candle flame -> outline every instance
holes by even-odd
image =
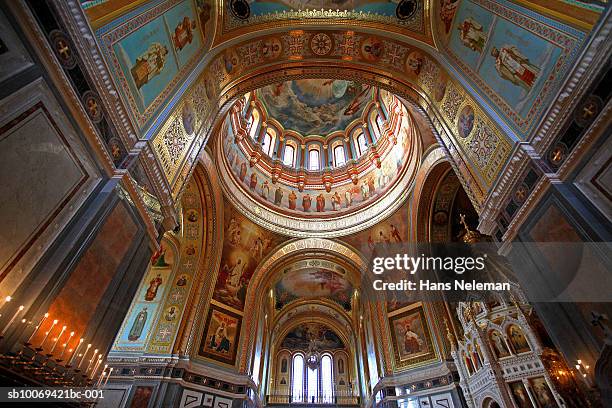
[[[10,302],[12,299],[12,297],[10,296],[6,296],[5,300],[6,302]]]
[[[19,307],[19,311],[21,311],[26,307],[22,305]]]
[[[49,313],[45,313],[44,317],[47,318],[49,315]]]
[[[58,321],[56,318],[53,322],[53,324],[57,324],[58,322]]]

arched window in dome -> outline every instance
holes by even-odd
[[[252,139],[257,139],[257,133],[256,133],[258,129],[260,120],[260,115],[258,110],[254,108],[250,119],[249,127],[250,126],[249,130],[249,134]]]
[[[275,130],[271,128],[268,128],[265,135],[264,136],[262,143],[262,151],[268,155],[268,156],[272,156],[272,149],[273,147],[276,134]]]
[[[376,123],[379,130],[379,135],[382,134],[382,130],[384,129],[384,122],[382,117],[379,113],[376,117]]]
[[[297,354],[293,357],[292,372],[292,402],[303,402],[304,370],[304,359],[301,354]]]
[[[358,155],[359,157],[366,153],[368,148],[365,134],[362,131],[357,138],[357,147]]]
[[[379,139],[381,135],[381,128],[379,127],[378,120],[378,115],[376,111],[377,110],[372,110],[369,115],[369,122],[370,126],[368,127],[371,129],[370,136],[371,134],[373,140],[375,141]]]
[[[345,164],[346,160],[344,148],[342,145],[338,145],[333,148],[334,165],[335,167],[339,167]]]
[[[324,355],[321,360],[321,395],[322,403],[333,403],[333,371],[332,358],[328,355]]]
[[[283,158],[283,164],[287,166],[294,167],[295,165],[295,149],[293,145],[289,144],[287,144],[284,149]]]
[[[317,149],[313,148],[309,150],[308,161],[309,159],[308,166],[308,170],[315,171],[319,170],[320,168],[320,159],[319,150]]]

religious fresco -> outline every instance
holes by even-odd
[[[307,350],[312,347],[322,350],[344,349],[345,345],[335,332],[323,324],[317,323],[306,323],[297,326],[288,333],[281,343],[281,348],[293,350]]]
[[[522,381],[516,381],[508,383],[513,399],[515,403],[518,408],[534,408],[533,404],[532,404],[524,384]]]
[[[450,38],[449,47],[454,53],[473,69],[477,71],[477,66],[483,56],[483,53],[486,40],[495,18],[493,14],[486,10],[474,4],[469,3],[459,8]]]
[[[181,242],[180,257],[174,273],[167,283],[168,287],[163,302],[160,303],[158,316],[151,327],[152,334],[147,345],[147,352],[162,354],[171,352],[172,346],[178,330],[183,312],[198,272],[196,265],[204,258],[204,265],[209,264],[213,246],[207,246],[208,250],[203,253],[200,249],[205,245],[212,242],[212,236],[216,231],[212,228],[215,208],[209,205],[212,201],[208,184],[191,181],[181,199],[182,213],[182,228],[184,232]]]
[[[125,351],[136,351],[143,350],[151,332],[157,315],[168,287],[172,284],[171,280],[174,267],[176,263],[176,253],[174,248],[168,241],[162,241],[160,248],[151,257],[148,270],[144,277],[133,301],[131,307],[115,340],[113,349]]]
[[[310,135],[326,135],[335,131],[343,130],[352,122],[360,118],[366,105],[373,98],[373,91],[372,87],[351,81],[327,79],[304,79],[279,83],[260,88],[256,92],[263,104],[269,116],[280,122],[286,130],[293,130],[305,136]]]
[[[261,67],[261,63],[276,64],[292,64],[297,60],[308,62],[315,58],[321,66],[328,64],[330,75],[346,58],[369,67],[385,70],[398,78],[405,78],[421,90],[426,96],[425,100],[414,97],[421,107],[439,113],[439,119],[447,125],[433,124],[443,139],[443,143],[457,156],[457,171],[464,184],[470,186],[468,193],[476,208],[483,202],[490,187],[507,161],[511,150],[511,140],[506,137],[459,82],[455,81],[440,65],[425,52],[405,43],[359,31],[306,30],[298,32],[269,35],[235,44],[216,57],[204,70],[199,78],[186,93],[185,99],[192,101],[194,110],[201,109],[201,115],[196,112],[195,119],[201,121],[200,132],[206,134],[213,123],[217,109],[213,104],[224,87],[238,80],[254,89],[276,82],[285,81],[288,73],[285,69],[283,76],[275,73],[245,81],[245,77]],[[173,196],[179,193],[188,177],[190,168],[182,165],[185,156],[196,157],[199,147],[170,132],[161,132],[154,140],[155,152],[163,165],[173,189]],[[474,112],[473,128],[466,137],[459,137],[458,116],[464,106],[470,104]],[[310,40],[320,32],[333,39],[329,53],[317,56],[310,47]],[[415,71],[413,62],[407,64],[408,56],[417,50],[421,55],[419,68]],[[244,96],[244,88],[234,88],[227,89],[226,98],[238,98]],[[238,62],[228,73],[225,63],[226,55],[235,55]],[[292,67],[291,75],[309,76],[310,69]],[[282,189],[281,208],[289,208],[288,196],[290,192]],[[176,108],[171,117],[165,124],[168,128],[181,114]],[[301,211],[302,197],[295,192],[295,211]],[[326,209],[331,208],[331,197],[324,195]],[[310,208],[316,209],[315,202],[316,196],[310,195]],[[240,174],[241,163],[237,163],[236,171]],[[275,195],[269,182],[270,196]],[[258,178],[259,189],[263,180]],[[409,88],[401,90],[410,94]],[[322,67],[316,67],[318,74]],[[250,184],[249,174],[246,182]]]
[[[545,101],[552,97],[570,66],[585,38],[585,34],[579,31],[543,17],[528,17],[519,6],[508,4],[503,5],[487,0],[464,0],[456,9],[447,46],[450,56],[482,90],[490,98],[490,105],[496,108],[500,114],[508,118],[517,132],[524,137],[532,130],[546,105]],[[450,7],[449,3],[443,1],[442,12],[445,5]]]
[[[109,64],[118,81],[118,87],[123,93],[136,124],[140,129],[146,124],[153,114],[170,95],[179,83],[194,66],[198,57],[203,54],[206,18],[210,16],[210,10],[206,7],[206,3],[185,0],[179,2],[167,1],[145,10],[138,9],[96,31]]]
[[[320,260],[307,260],[296,263],[284,270],[282,275],[278,282],[274,285],[274,291],[276,308],[280,309],[292,301],[303,298],[328,298],[340,305],[346,310],[351,310],[351,301],[354,291],[354,286],[345,278],[346,271],[340,266],[328,261]]]
[[[270,251],[280,243],[282,239],[278,236],[253,223],[241,214],[227,202],[225,202],[223,251],[218,275],[213,295],[213,300],[239,311],[243,311],[248,284],[259,263]]]
[[[150,400],[153,394],[154,388],[153,386],[136,386],[131,401],[130,408],[148,408]]]
[[[211,305],[209,310],[204,329],[203,336],[200,343],[199,354],[201,356],[206,357],[232,365],[235,363],[239,335],[241,323],[241,317],[237,314]]]
[[[543,377],[537,377],[529,379],[529,383],[533,392],[535,398],[538,404],[539,408],[557,408],[558,406],[549,386],[545,378]]]
[[[252,197],[266,205],[292,215],[330,217],[357,210],[376,201],[390,189],[403,173],[403,165],[408,162],[410,138],[404,126],[397,135],[398,141],[382,159],[380,168],[374,167],[360,176],[357,184],[348,183],[338,186],[332,186],[329,192],[322,188],[311,188],[307,186],[301,191],[296,187],[278,181],[274,183],[269,175],[265,173],[257,166],[251,167],[241,148],[236,145],[233,137],[223,137],[223,147],[228,164],[235,178]]]
[[[391,331],[396,362],[396,366],[403,367],[433,359],[435,355],[432,338],[426,319],[424,310],[422,305],[415,306],[388,318]]]
[[[368,256],[373,253],[377,245],[386,246],[408,242],[410,232],[409,207],[408,199],[399,209],[388,218],[380,222],[373,227],[355,234],[341,238],[341,239],[359,250],[364,256]]]

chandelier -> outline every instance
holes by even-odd
[[[308,349],[306,355],[306,366],[311,369],[315,369],[319,367],[320,363],[320,353],[317,346],[314,338],[311,338],[310,340]]]

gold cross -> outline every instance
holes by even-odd
[[[558,148],[553,151],[553,153],[552,158],[553,162],[559,162],[562,158],[562,150]]]
[[[592,117],[593,117],[596,112],[596,107],[594,103],[592,102],[589,103],[583,107],[583,114],[584,118],[588,119]]]
[[[60,55],[65,59],[68,59],[70,55],[70,50],[66,43],[62,40],[61,40],[59,41],[58,42],[58,48],[57,50]]]

